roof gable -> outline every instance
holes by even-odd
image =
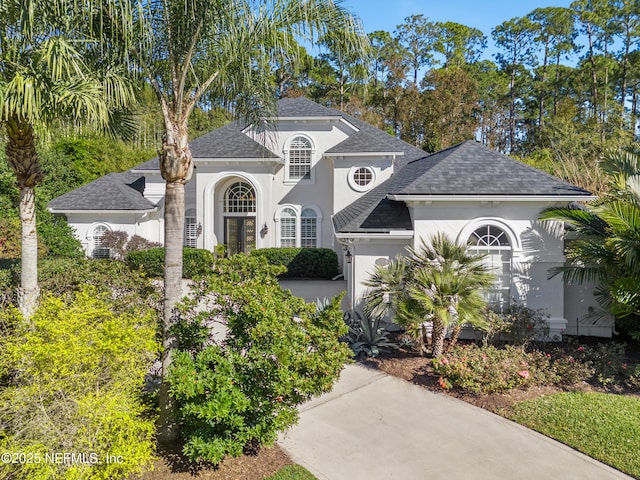
[[[49,202],[48,206],[50,210],[59,212],[74,211],[93,211],[98,210],[115,211],[147,211],[154,210],[156,206],[143,196],[144,186],[144,177],[130,172],[114,173],[106,175],[56,198]]]

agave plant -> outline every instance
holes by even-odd
[[[345,321],[349,327],[349,331],[343,340],[347,342],[353,351],[355,356],[377,357],[382,353],[388,353],[390,349],[398,349],[399,345],[389,338],[389,332],[380,326],[380,318],[374,318],[362,317],[359,313],[355,312],[353,318],[348,312],[345,316]]]

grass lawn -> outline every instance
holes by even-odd
[[[529,400],[516,404],[507,416],[513,420],[546,435],[632,476],[640,479],[640,402],[640,397],[625,396],[601,393],[561,393]]]
[[[289,465],[284,467],[280,470],[274,475],[266,478],[263,480],[317,480],[317,478],[306,469],[298,465]]]

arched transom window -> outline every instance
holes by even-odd
[[[494,285],[485,292],[485,299],[491,308],[497,311],[504,311],[509,307],[511,278],[511,268],[512,250],[507,233],[500,228],[494,225],[484,225],[473,232],[468,241],[470,249],[473,253],[484,255],[484,263],[487,267],[496,277],[496,281]]]
[[[311,143],[307,138],[299,136],[294,138],[290,143],[288,155],[288,177],[290,180],[311,179],[312,147]]]
[[[256,197],[254,189],[249,184],[242,182],[238,182],[231,185],[227,190],[224,197],[224,212],[240,214],[255,213],[256,211]]]

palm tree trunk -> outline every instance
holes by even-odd
[[[160,158],[161,173],[166,182],[164,222],[165,234],[165,261],[164,281],[165,285],[163,327],[162,380],[159,399],[160,413],[158,429],[158,440],[165,444],[175,441],[179,435],[175,403],[169,392],[169,385],[167,378],[174,353],[178,346],[178,341],[171,329],[178,320],[179,314],[175,307],[182,297],[182,260],[185,202],[184,184],[189,181],[193,168],[191,153],[189,149],[186,125],[171,125],[172,129],[164,143]]]
[[[8,161],[14,171],[20,193],[20,200],[19,209],[21,225],[21,281],[18,290],[18,305],[24,319],[28,321],[36,309],[39,295],[39,289],[37,281],[37,264],[38,250],[36,224],[35,194],[34,187],[42,180],[42,173],[39,166],[35,144],[35,136],[31,125],[12,116],[6,123],[7,141],[5,150]]]
[[[456,344],[459,337],[459,335],[461,331],[461,325],[457,322],[453,329],[451,335],[451,337],[447,346],[446,351],[450,351]]]
[[[443,323],[438,319],[434,318],[433,322],[432,339],[432,357],[436,358],[442,355],[444,350],[444,341],[446,333],[446,330]]]

